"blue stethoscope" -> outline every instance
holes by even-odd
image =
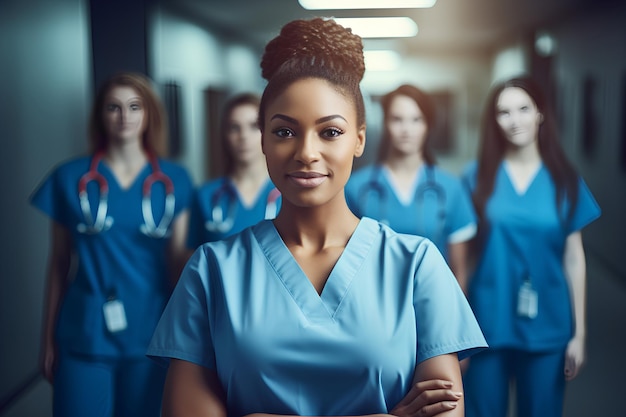
[[[142,213],[144,222],[140,227],[140,231],[147,236],[155,238],[163,238],[169,235],[168,227],[173,220],[175,205],[174,185],[170,178],[161,171],[156,156],[151,154],[149,160],[153,171],[144,181],[142,189]],[[80,178],[78,186],[78,193],[81,210],[85,221],[77,225],[78,232],[85,234],[96,234],[109,230],[113,224],[114,219],[107,215],[108,207],[108,195],[109,189],[107,181],[103,175],[98,172],[97,168],[103,157],[103,152],[96,152],[91,161],[89,171]],[[166,192],[164,213],[158,225],[155,223],[152,207],[151,194],[152,186],[158,182],[163,183]],[[99,198],[98,207],[94,219],[88,198],[87,185],[93,181],[97,182],[99,189]]]
[[[437,226],[432,240],[435,241],[442,236],[445,225],[446,215],[446,193],[443,187],[436,181],[434,167],[430,165],[425,165],[426,181],[420,183],[415,191],[418,207],[423,214],[423,206],[427,193],[434,193],[437,201]],[[380,177],[382,174],[382,167],[378,166],[373,169],[369,179],[359,190],[358,205],[363,214],[367,201],[368,195],[374,193],[380,207],[380,211],[378,220],[382,223],[389,225],[389,220],[387,217],[387,190],[381,182]]]
[[[233,185],[226,179],[225,179],[217,190],[213,194],[211,200],[211,218],[205,222],[205,227],[209,232],[226,233],[231,230],[235,222],[237,206],[237,195]],[[268,195],[266,203],[265,215],[264,219],[272,219],[276,217],[277,213],[277,201],[281,195],[277,189],[273,188]],[[228,205],[227,214],[225,218],[224,211],[220,203],[222,197],[226,197]]]

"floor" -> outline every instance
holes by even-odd
[[[568,385],[566,395],[564,417],[612,416],[626,416],[625,406],[621,403],[626,385],[621,377],[626,375],[626,360],[624,360],[624,351],[626,324],[626,277],[617,277],[590,254],[588,261],[588,342],[587,363],[579,377]],[[51,387],[43,380],[37,384],[16,404],[0,417],[51,417]]]

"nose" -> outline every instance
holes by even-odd
[[[122,123],[125,123],[128,117],[128,109],[122,108],[120,112],[120,119]]]
[[[260,131],[257,129],[250,127],[251,128],[242,129],[240,133],[240,140],[243,142],[256,142],[259,137],[260,139]]]
[[[512,112],[509,119],[509,123],[512,128],[515,128],[519,126],[520,116],[517,112]]]
[[[296,141],[297,145],[295,155],[295,159],[304,164],[308,165],[320,159],[319,148],[319,139],[316,133],[312,132],[306,134]]]

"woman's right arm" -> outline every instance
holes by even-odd
[[[55,340],[55,330],[58,317],[59,309],[67,287],[67,280],[70,269],[72,252],[71,247],[71,237],[69,229],[52,220],[50,237],[51,235],[50,250],[47,271],[44,314],[42,326],[42,346],[40,356],[40,368],[43,375],[48,381],[52,383],[57,359],[57,348]]]
[[[164,387],[162,411],[162,417],[176,417],[180,416],[193,417],[226,417],[227,413],[224,398],[224,394],[217,376],[216,372],[196,364],[189,362],[175,359],[171,359]]]

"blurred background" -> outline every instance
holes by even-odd
[[[613,0],[439,0],[427,9],[307,10],[296,0],[26,0],[0,0],[0,170],[2,246],[0,252],[0,416],[51,416],[51,388],[38,374],[37,361],[49,228],[49,220],[28,205],[28,197],[41,179],[59,162],[85,152],[88,117],[94,92],[100,82],[119,69],[148,73],[163,96],[171,120],[170,156],[188,167],[197,185],[221,171],[216,132],[222,102],[234,93],[246,91],[261,92],[264,86],[258,65],[264,46],[288,20],[317,16],[352,17],[409,17],[412,34],[404,38],[378,37],[364,39],[368,68],[362,86],[368,104],[368,150],[358,164],[370,163],[376,151],[381,115],[377,98],[403,83],[412,83],[434,95],[441,115],[435,147],[440,165],[457,174],[476,154],[481,114],[489,87],[496,81],[522,73],[533,74],[550,94],[558,118],[563,146],[587,182],[603,210],[602,217],[584,230],[584,239],[588,257],[588,362],[579,378],[567,386],[566,416],[624,415],[621,396],[626,367],[622,358],[626,317],[626,265],[623,261],[626,221],[626,2]]]

